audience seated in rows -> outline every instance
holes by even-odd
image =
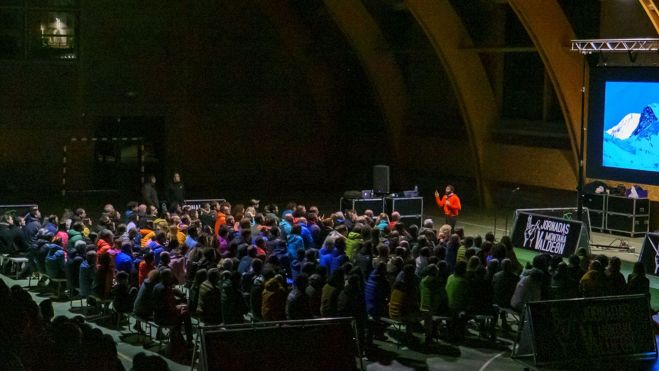
[[[224,202],[202,205],[203,219],[197,211],[185,208],[163,214],[132,202],[124,216],[107,205],[96,226],[84,226],[76,215],[52,216],[41,222],[37,212],[31,211],[24,227],[7,225],[13,219],[3,216],[6,231],[20,228],[29,246],[24,252],[29,261],[25,273],[42,272],[53,278],[66,278],[69,294],[112,301],[114,309],[120,313],[133,312],[142,319],[172,327],[174,336],[185,336],[188,343],[192,341],[191,317],[197,318],[206,325],[244,323],[247,314],[256,321],[276,321],[341,316],[356,318],[360,340],[382,337],[382,319],[386,317],[404,323],[409,340],[416,323],[435,316],[452,318],[450,329],[459,338],[466,320],[476,317],[497,318],[496,307],[520,312],[529,301],[637,293],[649,295],[649,283],[639,263],[626,281],[620,271],[620,259],[589,255],[584,249],[565,261],[548,255],[538,255],[524,268],[517,258],[510,238],[504,235],[498,243],[491,232],[484,236],[464,236],[464,230],[445,225],[435,229],[432,220],[425,220],[422,226],[407,226],[396,216],[336,212],[323,219],[317,208],[290,203],[282,213],[262,212],[253,206],[234,205]],[[501,314],[502,326],[509,329],[505,314]],[[20,252],[15,242],[11,251]],[[67,232],[62,226],[72,225]]]

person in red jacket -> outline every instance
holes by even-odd
[[[139,263],[138,268],[138,286],[141,286],[145,278],[147,278],[149,273],[156,268],[154,265],[154,257],[153,252],[149,251],[144,254],[143,260]]]
[[[214,229],[215,237],[219,234],[220,227],[225,224],[226,224],[226,217],[230,214],[230,210],[229,206],[225,204],[221,204],[217,210],[216,211],[216,215]]]
[[[446,224],[450,225],[453,231],[461,208],[460,198],[455,194],[455,188],[451,185],[447,185],[445,190],[445,195],[441,199],[439,193],[436,189],[435,194],[435,200],[438,206],[443,209],[445,216],[446,220]]]
[[[96,245],[97,249],[97,254],[100,255],[107,253],[109,253],[113,246],[114,242],[114,235],[109,229],[105,229],[100,232]]]

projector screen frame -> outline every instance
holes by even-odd
[[[605,96],[605,86],[607,82],[654,82],[659,83],[659,68],[653,67],[599,67],[590,68],[590,81],[589,85],[587,143],[586,160],[586,174],[587,178],[653,185],[659,185],[659,172],[610,167],[603,166],[603,151]]]

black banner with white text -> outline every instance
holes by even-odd
[[[639,255],[638,261],[642,262],[645,267],[645,272],[652,275],[659,276],[659,233],[647,233],[642,246],[641,251]]]
[[[577,220],[572,220],[530,213],[517,210],[516,217],[511,237],[515,247],[522,248],[535,251],[539,253],[546,253],[566,257],[574,254],[579,242],[583,223]]]
[[[648,297],[641,295],[571,299],[528,303],[525,309],[524,318],[517,345],[513,352],[513,357],[533,355],[536,364],[568,363],[575,360],[632,357],[656,357],[657,352],[654,329]]]

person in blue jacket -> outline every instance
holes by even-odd
[[[301,232],[301,227],[298,224],[292,227],[291,232],[287,238],[287,248],[290,260],[296,259],[297,249],[304,249],[304,242],[302,237],[300,236]]]
[[[115,270],[118,272],[123,271],[130,275],[134,267],[132,253],[132,244],[124,242],[121,247],[121,251],[115,257]]]
[[[460,237],[456,234],[452,234],[449,239],[447,248],[446,261],[449,266],[450,270],[453,271],[456,265],[457,261],[457,252],[460,245]]]
[[[332,239],[328,239],[323,246],[319,251],[319,265],[325,267],[328,273],[330,270],[332,258],[332,251],[336,242]]]
[[[294,220],[292,213],[284,214],[283,218],[279,224],[279,228],[281,233],[282,238],[286,239],[291,232],[292,228],[293,228]]]
[[[367,314],[376,319],[386,315],[387,311],[387,304],[390,294],[390,286],[386,276],[386,264],[383,262],[379,262],[369,276],[365,288],[365,301]]]
[[[55,239],[55,241],[48,245],[48,255],[46,256],[45,263],[46,273],[51,279],[56,278],[65,278],[65,255],[64,251],[60,245],[62,240]]]
[[[290,263],[292,259],[290,258],[285,241],[277,239],[277,242],[274,246],[272,254],[271,253],[270,258],[274,257],[278,262],[279,266],[289,274],[290,274]]]
[[[24,222],[23,233],[25,234],[25,238],[28,243],[34,242],[36,234],[41,227],[40,218],[41,220],[41,214],[37,206],[33,206],[30,210],[28,214],[26,214],[24,218]],[[55,234],[56,230],[52,233]]]
[[[314,246],[314,240],[311,232],[307,225],[307,221],[305,217],[300,217],[297,223],[300,227],[300,234],[304,242],[304,245],[305,249],[313,248]]]
[[[298,249],[296,253],[295,259],[291,261],[291,276],[294,281],[298,275],[302,273],[302,267],[305,256],[305,250],[303,249]]]
[[[97,256],[96,252],[92,250],[87,252],[85,256],[85,261],[81,262],[79,273],[79,297],[85,298],[91,294],[91,287],[96,275],[96,264]]]
[[[74,290],[79,288],[79,274],[80,266],[85,259],[86,243],[84,240],[79,240],[74,243],[73,248],[68,250],[68,258],[65,265],[65,273],[67,281],[67,287],[71,296],[73,296]]]
[[[160,253],[165,250],[166,237],[165,233],[161,231],[157,233],[155,238],[146,246],[150,248],[154,255],[154,263],[157,267],[160,261]]]
[[[367,334],[367,344],[370,344],[374,338],[381,339],[385,338],[384,334],[386,325],[380,322],[380,318],[388,315],[388,302],[390,295],[390,284],[386,277],[386,263],[380,261],[371,272],[365,285],[364,294],[366,309],[367,314],[375,320],[374,323],[369,323]]]
[[[345,252],[345,238],[338,238],[335,242],[335,246],[332,252],[332,260],[331,260],[329,273],[330,275],[349,260]]]

